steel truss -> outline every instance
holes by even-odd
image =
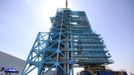
[[[69,9],[65,8],[61,9],[58,9],[55,17],[51,17],[52,26],[50,32],[39,32],[29,55],[26,61],[26,64],[24,69],[22,75],[27,75],[35,69],[37,69],[37,75],[74,75],[74,70],[73,70],[77,63],[77,67],[80,67],[85,66],[91,64],[108,64],[112,63],[111,59],[109,58],[111,57],[107,50],[105,50],[105,45],[103,44],[104,42],[100,36],[100,35],[93,32],[91,28],[87,18],[85,12],[81,11],[72,11]]]

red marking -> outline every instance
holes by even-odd
[[[130,73],[130,75],[134,75],[134,73]]]

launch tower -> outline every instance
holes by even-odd
[[[57,9],[56,15],[53,17],[51,17],[51,20],[52,26],[50,30],[50,32],[39,32],[36,38],[32,48],[26,61],[26,64],[24,69],[22,75],[29,75],[30,73],[31,72],[36,69],[37,73],[36,75],[74,75],[74,67],[84,67],[85,70],[90,72],[93,74],[98,71],[101,70],[105,70],[105,65],[113,63],[112,62],[110,58],[111,57],[107,50],[105,48],[104,42],[100,35],[101,34],[96,34],[92,29],[86,15],[84,11],[72,11],[71,9],[67,8],[67,2],[66,4],[66,8],[61,8]]]

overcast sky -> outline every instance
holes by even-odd
[[[72,10],[81,11],[85,11],[87,15],[90,22],[92,28],[96,33],[101,34],[101,36],[104,40],[108,50],[109,50],[113,60],[114,60],[114,64],[110,65],[111,68],[115,70],[121,70],[121,69],[129,71],[127,72],[132,72],[134,73],[134,26],[134,0],[69,0],[69,6]],[[25,60],[27,57],[30,51],[38,32],[48,32],[50,27],[51,27],[50,18],[49,20],[50,17],[55,15],[57,8],[61,8],[65,7],[65,0],[0,0],[0,51],[2,51],[10,54],[23,59]]]

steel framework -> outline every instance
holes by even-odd
[[[55,17],[51,17],[52,26],[50,30],[50,32],[39,32],[30,53],[29,54],[28,58],[27,58],[25,67],[22,73],[22,75],[27,75],[35,69],[37,69],[37,75],[74,75],[74,67],[84,67],[89,65],[98,64],[96,65],[108,64],[112,63],[111,59],[109,58],[111,57],[107,50],[105,50],[105,47],[107,47],[103,44],[104,42],[100,36],[100,35],[93,32],[84,11],[71,11],[70,9],[66,8],[59,8],[61,9],[57,9],[57,13],[56,13]]]

